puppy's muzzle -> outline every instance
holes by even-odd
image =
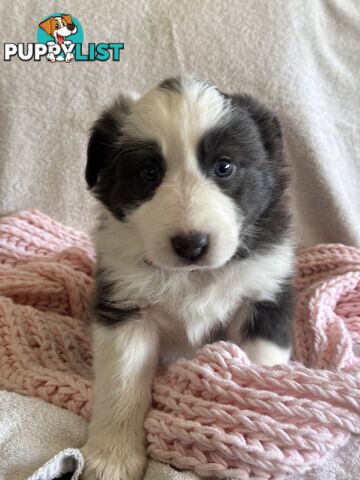
[[[177,235],[171,239],[171,242],[173,249],[178,257],[192,262],[196,261],[202,257],[207,252],[209,244],[209,235],[205,233],[201,232],[193,232],[193,233]]]
[[[67,27],[69,31],[72,31],[77,27],[73,24],[68,24]]]

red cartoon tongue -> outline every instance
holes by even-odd
[[[57,33],[57,38],[58,44],[60,44],[64,43],[64,37],[58,34]]]

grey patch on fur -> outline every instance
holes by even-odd
[[[179,77],[174,77],[166,79],[159,84],[159,88],[166,90],[169,90],[170,92],[181,93],[182,89],[181,78]]]
[[[98,120],[96,121],[91,130],[87,151],[87,163],[85,171],[85,178],[89,188],[93,188],[98,182],[101,173],[113,163],[117,150],[116,146],[119,139],[122,135],[121,131],[124,118],[128,116],[130,112],[130,107],[128,99],[120,95],[109,109],[105,110]]]
[[[272,342],[282,347],[289,347],[292,342],[293,310],[295,297],[292,283],[289,279],[288,283],[284,284],[282,290],[273,302],[269,301],[258,302],[251,305],[249,318],[244,327],[243,332],[245,338],[263,338]]]
[[[86,170],[86,179],[93,193],[111,212],[118,219],[122,221],[126,219],[126,213],[137,207],[141,203],[152,198],[165,173],[165,163],[158,145],[154,142],[127,138],[123,137],[121,118],[126,117],[126,111],[122,116],[117,110],[123,107],[118,102],[115,107],[105,111],[93,127],[88,148],[88,158]],[[139,172],[150,162],[158,167],[161,173],[161,177],[158,182],[150,184],[143,181]]]
[[[111,301],[112,294],[115,289],[114,285],[111,281],[105,280],[106,274],[104,270],[98,270],[96,274],[96,289],[94,307],[94,311],[95,319],[97,322],[107,326],[117,325],[121,322],[134,318],[139,314],[140,310],[137,306],[119,306],[118,302]]]
[[[241,243],[236,256],[240,259],[248,256],[255,251],[264,250],[278,243],[288,235],[291,225],[291,218],[287,204],[288,168],[283,156],[282,136],[280,125],[275,115],[262,105],[251,97],[246,95],[229,96],[233,107],[229,116],[222,125],[214,128],[205,134],[199,144],[198,153],[198,161],[205,175],[211,178],[237,205],[245,218]],[[216,162],[223,157],[228,157],[236,166],[236,172],[229,178],[219,178],[214,173]]]

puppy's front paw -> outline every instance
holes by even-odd
[[[279,364],[287,364],[289,361],[291,351],[290,348],[281,347],[272,342],[265,339],[257,338],[245,341],[241,344],[241,348],[244,350],[251,362],[252,362],[258,365],[267,366],[273,366]]]
[[[105,447],[99,446],[99,449],[95,449],[86,445],[81,449],[85,459],[85,466],[81,476],[81,480],[141,480],[146,466],[147,461],[145,451],[143,447],[137,449],[132,447],[131,443],[124,439],[124,445],[115,445],[111,447]]]

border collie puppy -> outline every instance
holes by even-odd
[[[99,223],[96,233],[97,261],[94,336],[95,397],[88,441],[84,448],[86,463],[83,478],[102,480],[137,480],[141,478],[146,462],[143,422],[151,400],[151,385],[158,363],[166,364],[179,356],[191,356],[196,348],[218,339],[228,339],[239,344],[253,362],[269,366],[288,361],[290,355],[291,329],[293,250],[287,188],[288,180],[287,167],[283,157],[282,138],[279,122],[273,113],[248,95],[226,95],[215,87],[188,76],[165,81],[139,98],[120,97],[94,124],[89,142],[86,178],[89,187],[99,202]]]

